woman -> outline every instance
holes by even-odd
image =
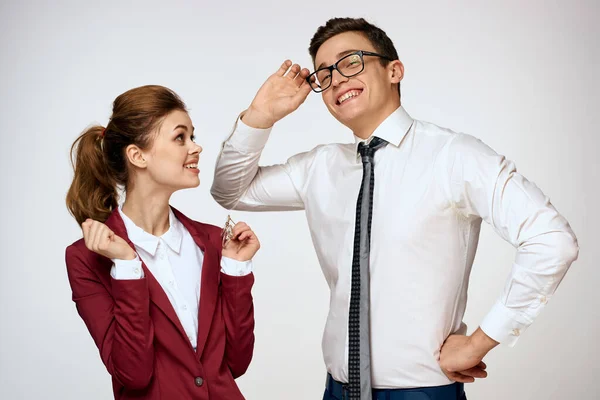
[[[68,208],[82,228],[83,238],[66,248],[66,264],[74,302],[100,352],[100,356],[112,378],[115,399],[182,399],[233,400],[243,398],[234,380],[245,372],[252,358],[254,342],[254,318],[251,291],[254,279],[251,269],[251,259],[260,247],[258,239],[246,223],[235,224],[231,240],[222,240],[220,228],[191,220],[168,204],[174,191],[199,186],[198,164],[201,147],[194,143],[193,127],[184,103],[169,89],[158,86],[145,86],[125,92],[114,100],[112,117],[106,128],[96,126],[85,131],[75,142],[71,150],[75,174],[66,199]],[[118,205],[118,186],[125,190],[125,202]]]

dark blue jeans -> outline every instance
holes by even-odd
[[[464,385],[461,383],[456,383],[444,386],[430,387],[411,389],[373,389],[373,400],[467,400],[464,390]],[[346,385],[337,382],[328,374],[327,384],[323,400],[348,400],[349,398]]]

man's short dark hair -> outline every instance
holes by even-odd
[[[326,24],[318,28],[310,42],[309,51],[314,65],[316,55],[322,44],[329,39],[339,34],[347,32],[357,32],[362,34],[371,42],[377,53],[387,57],[392,60],[397,60],[399,57],[392,41],[383,30],[361,18],[332,18],[326,22]],[[384,67],[390,62],[382,58],[381,57],[380,61]]]

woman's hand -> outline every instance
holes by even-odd
[[[230,239],[223,245],[222,255],[229,258],[240,261],[246,261],[252,259],[260,247],[260,243],[255,234],[245,222],[238,222],[233,228],[232,235]]]
[[[111,259],[130,260],[136,258],[136,253],[124,239],[115,234],[103,223],[88,218],[81,226],[86,247],[90,250],[98,254]]]

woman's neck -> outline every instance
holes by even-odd
[[[139,227],[145,231],[155,236],[160,236],[167,232],[170,226],[169,219],[169,203],[170,193],[142,193],[140,189],[136,190],[127,191],[126,195],[126,199],[122,207],[122,211]]]

